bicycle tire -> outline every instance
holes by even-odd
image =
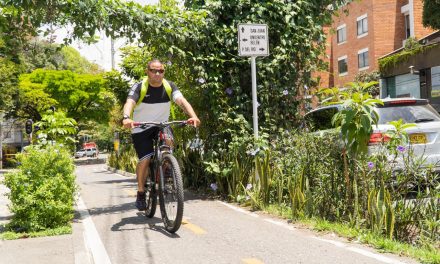
[[[159,197],[162,219],[166,230],[171,233],[175,233],[180,228],[183,215],[184,201],[183,184],[181,170],[176,158],[170,154],[164,154],[161,161],[161,170],[162,176],[159,182]]]
[[[155,215],[157,204],[157,197],[156,186],[155,182],[154,169],[150,169],[150,172],[145,184],[146,198],[147,206],[145,211],[146,217],[151,218]],[[150,164],[150,168],[154,168],[153,164]]]

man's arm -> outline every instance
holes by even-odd
[[[128,98],[123,108],[123,115],[131,117],[130,116],[133,111],[134,107],[135,107],[136,103],[133,99],[129,98]],[[123,121],[122,122],[124,127],[128,128],[132,128],[133,126],[133,120],[130,118],[127,119],[123,119]]]
[[[189,102],[182,96],[175,100],[175,103],[190,117],[188,120],[188,122],[192,124],[196,127],[200,125],[200,121]]]

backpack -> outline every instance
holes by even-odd
[[[163,79],[162,83],[168,96],[170,100],[171,105],[170,107],[171,115],[172,119],[175,119],[175,115],[174,111],[173,102],[171,94],[172,92],[172,88],[168,81],[164,79]],[[142,82],[142,83],[139,100],[137,101],[136,106],[138,106],[142,101],[147,93],[148,89],[148,77],[145,77]]]

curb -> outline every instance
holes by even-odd
[[[136,174],[131,173],[124,171],[113,168],[109,166],[107,166],[107,170],[112,172],[115,173],[119,174],[123,176],[130,177],[136,177]]]
[[[0,174],[4,174],[8,173],[13,172],[18,169],[0,169]]]

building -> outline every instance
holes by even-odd
[[[2,156],[2,163],[3,163],[1,167],[5,167],[10,159],[14,157],[16,153],[21,152],[24,146],[29,145],[29,140],[28,136],[24,131],[24,125],[20,122],[13,119],[3,120],[3,122],[0,118],[0,137],[2,153],[1,158]]]
[[[412,97],[428,99],[435,109],[440,112],[440,30],[423,38],[418,41],[419,45],[415,48],[411,50],[405,50],[402,48],[395,51],[380,58],[381,64],[381,97]]]
[[[422,22],[423,4],[423,0],[362,0],[349,3],[339,11],[337,16],[334,16],[332,26],[326,31],[330,33],[327,42],[327,58],[329,65],[329,71],[320,75],[320,87],[342,87],[347,83],[353,81],[357,75],[364,72],[369,73],[379,70],[378,60],[385,55],[393,52],[403,47],[408,38],[412,37],[417,39],[421,39],[428,35],[434,33],[434,30],[423,27]]]

